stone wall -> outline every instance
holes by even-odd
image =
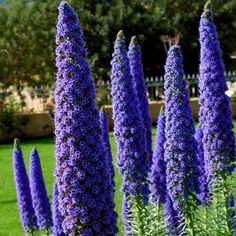
[[[45,112],[46,113],[24,114],[17,114],[13,115],[12,120],[13,124],[18,124],[18,127],[12,130],[10,133],[4,134],[0,130],[0,142],[11,142],[16,137],[23,139],[29,139],[53,136],[54,128],[53,119],[50,114]],[[157,102],[150,102],[150,111],[153,125],[156,125],[157,118],[161,107],[165,103],[162,101]],[[198,118],[198,111],[199,107],[197,99],[193,98],[191,101],[192,108],[194,119],[197,120]],[[109,119],[109,127],[111,130],[113,126],[112,117],[112,106],[104,106],[104,109]],[[236,119],[236,99],[232,101],[233,118]]]
[[[49,113],[44,112],[46,113],[33,113],[35,114],[27,113],[22,113],[13,115],[12,120],[13,126],[10,131],[9,133],[4,133],[0,130],[0,142],[13,142],[14,138],[25,139],[30,139],[53,136],[54,128],[53,120]]]
[[[156,125],[157,119],[160,109],[164,104],[164,101],[157,101],[159,102],[154,101],[156,102],[151,102],[149,103],[150,107],[150,112],[153,125]],[[198,109],[199,111],[198,99],[196,98],[191,98],[190,101],[192,108],[192,112],[193,116],[196,121],[198,120]],[[113,126],[112,117],[112,106],[109,105],[104,107],[109,119],[109,127],[111,130]],[[231,105],[232,103],[233,119],[235,119],[236,121],[236,98],[234,101],[233,99]]]

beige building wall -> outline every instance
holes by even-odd
[[[17,124],[20,120],[24,121],[22,125],[16,129],[14,129],[10,134],[4,135],[0,130],[0,142],[12,141],[16,137],[22,139],[27,139],[44,137],[53,136],[54,130],[54,125],[52,116],[47,112],[41,113],[35,113],[31,114],[27,113],[13,115],[13,123]],[[159,114],[160,109],[164,104],[164,100],[159,102],[150,102],[150,112],[153,124],[156,125],[157,118]],[[199,107],[197,98],[191,99],[191,103],[193,114],[194,119],[197,120],[198,118],[198,111]],[[110,131],[113,127],[112,116],[112,106],[104,106],[105,111],[108,116],[109,121],[109,125]],[[236,119],[236,99],[232,100],[232,104],[233,118]]]

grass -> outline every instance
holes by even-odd
[[[0,221],[0,236],[23,236],[24,234],[21,224],[18,209],[16,197],[16,193],[13,175],[12,166],[12,144],[2,144],[0,147],[0,212],[1,216]],[[53,139],[42,139],[26,141],[22,142],[21,144],[24,155],[26,165],[28,170],[29,159],[29,155],[32,148],[36,147],[40,153],[42,166],[49,196],[52,197],[52,190],[54,179],[53,173],[55,165],[54,152],[54,143]],[[120,191],[121,181],[121,177],[119,173],[115,164],[116,160],[116,146],[114,137],[112,133],[110,133],[110,138],[114,160],[114,164],[116,172],[116,189],[117,189],[115,197],[117,211],[119,214],[118,225],[120,229],[119,236],[124,235],[121,216],[122,199],[122,195]],[[153,132],[153,142],[155,139],[156,129],[154,127]]]
[[[15,185],[14,181],[12,165],[12,144],[2,144],[0,147],[0,211],[1,215],[0,224],[0,236],[23,236],[24,234],[20,221],[20,217],[17,204],[16,195]],[[54,141],[52,138],[47,139],[41,139],[25,141],[21,141],[21,145],[24,155],[25,163],[28,170],[30,150],[35,146],[39,152],[45,180],[49,196],[52,198],[52,191],[54,179],[53,172],[55,167],[54,150],[55,152]],[[110,138],[114,160],[114,164],[116,173],[116,189],[117,189],[115,197],[116,205],[117,209],[116,209],[119,214],[118,224],[120,229],[119,235],[124,235],[121,216],[122,198],[122,193],[120,192],[121,182],[122,180],[115,163],[116,161],[116,146],[114,137],[112,133],[110,133]],[[153,134],[155,136],[155,128]]]

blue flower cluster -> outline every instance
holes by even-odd
[[[56,183],[54,183],[53,190],[53,236],[66,236],[63,231],[62,225],[64,218],[61,214],[58,208],[59,207],[58,198],[58,191]]]
[[[183,73],[182,57],[179,45],[174,45],[170,47],[165,67],[165,81],[164,85],[165,89],[166,128],[165,133],[166,138],[164,158],[166,162],[167,186],[168,192],[173,204],[174,209],[183,209],[183,208],[190,194],[194,196],[198,191],[198,177],[199,173],[198,166],[198,162],[196,154],[197,144],[194,135],[195,131],[194,126],[194,122],[190,105],[188,91],[186,87],[186,82],[183,78],[184,72]]]
[[[120,31],[117,36],[114,47],[113,57],[111,62],[112,68],[111,78],[112,90],[113,112],[114,128],[114,132],[118,148],[117,152],[118,160],[118,166],[123,179],[122,187],[125,197],[130,196],[142,196],[144,201],[147,202],[149,193],[148,182],[148,164],[147,153],[144,144],[144,137],[142,123],[140,114],[137,108],[137,100],[133,86],[132,79],[130,72],[129,62],[126,49],[124,35],[122,31]]]
[[[58,188],[58,195],[59,209],[64,219],[62,226],[65,234],[72,236],[78,235],[82,236],[109,235],[115,235],[118,230],[116,226],[117,218],[117,214],[114,210],[115,204],[112,198],[110,179],[110,172],[107,167],[106,158],[104,158],[106,154],[101,138],[101,132],[99,120],[99,113],[96,107],[95,98],[95,87],[91,75],[90,67],[86,60],[87,53],[85,47],[85,43],[82,37],[82,33],[77,16],[67,1],[61,1],[59,8],[59,14],[57,26],[56,45],[56,65],[58,69],[55,94],[56,107],[55,118],[56,152],[56,181]]]
[[[167,191],[166,186],[166,164],[164,160],[164,154],[165,134],[165,112],[163,107],[162,106],[158,119],[157,126],[156,143],[155,150],[153,156],[153,162],[151,170],[151,178],[152,186],[151,184],[152,199],[154,202],[158,202],[164,204],[166,200]]]
[[[19,209],[21,216],[21,221],[24,228],[26,234],[38,229],[37,221],[33,207],[31,195],[29,181],[24,162],[23,158],[23,154],[19,144],[19,140],[15,139],[13,154],[13,162],[14,176],[16,187],[17,194],[17,198]]]
[[[233,131],[232,113],[230,107],[230,98],[224,93],[227,89],[226,79],[224,73],[224,66],[222,60],[222,55],[215,26],[213,20],[213,14],[208,3],[205,7],[205,9],[201,17],[199,30],[200,34],[200,44],[201,48],[200,65],[200,79],[199,83],[200,91],[200,96],[199,101],[200,107],[199,116],[202,124],[204,153],[206,159],[210,160],[212,165],[212,171],[208,173],[209,177],[210,178],[220,173],[229,173],[233,171],[235,167],[235,139]]]
[[[109,138],[108,119],[106,113],[105,113],[102,108],[100,111],[100,124],[102,135],[102,139],[106,153],[106,157],[107,165],[110,171],[110,180],[112,191],[112,198],[114,198],[115,190],[115,182],[114,178],[115,176],[115,172],[113,164],[113,160],[112,156],[111,147],[109,139]]]
[[[133,80],[133,84],[137,97],[137,101],[138,107],[142,121],[144,130],[144,138],[148,161],[149,170],[151,169],[152,161],[152,123],[150,115],[149,106],[146,90],[145,80],[144,79],[142,62],[141,55],[140,47],[136,37],[134,36],[133,36],[130,43],[128,52],[128,56],[130,65],[130,70]]]
[[[196,129],[195,138],[197,142],[197,151],[198,149],[197,155],[199,166],[199,191],[198,198],[200,202],[202,205],[206,205],[209,204],[210,198],[210,194],[209,187],[208,182],[209,184],[208,174],[206,173],[212,172],[212,166],[210,162],[206,159],[204,158],[203,139],[203,135],[202,126],[200,125],[198,125]]]
[[[43,176],[40,160],[39,155],[36,149],[34,148],[31,153],[30,158],[30,186],[33,205],[37,219],[37,222],[40,230],[45,228],[49,231],[51,231],[51,227],[53,224],[52,219],[52,215],[50,206],[50,202],[48,197],[46,188]]]

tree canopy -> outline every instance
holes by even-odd
[[[94,80],[109,80],[111,54],[115,36],[120,29],[123,29],[128,40],[133,35],[137,35],[141,44],[143,56],[144,69],[145,75],[159,75],[163,73],[163,67],[166,57],[166,53],[160,38],[161,35],[174,35],[179,31],[182,36],[181,42],[183,50],[185,69],[186,73],[197,73],[198,69],[199,59],[198,27],[200,15],[204,4],[201,0],[135,0],[131,1],[125,0],[102,0],[98,1],[94,0],[69,0],[70,3],[79,15],[80,23],[84,30],[84,37],[87,43],[88,55],[93,74]],[[49,1],[45,0],[9,0],[0,6],[0,82],[3,86],[7,87],[12,84],[21,86],[27,84],[31,85],[40,84],[52,84],[55,80],[55,30],[56,28],[58,0],[53,0]],[[233,0],[226,1],[222,0],[215,0],[213,4],[215,15],[215,19],[218,29],[227,69],[235,66],[229,58],[230,54],[236,50],[236,21],[234,14],[236,11],[236,2]]]

